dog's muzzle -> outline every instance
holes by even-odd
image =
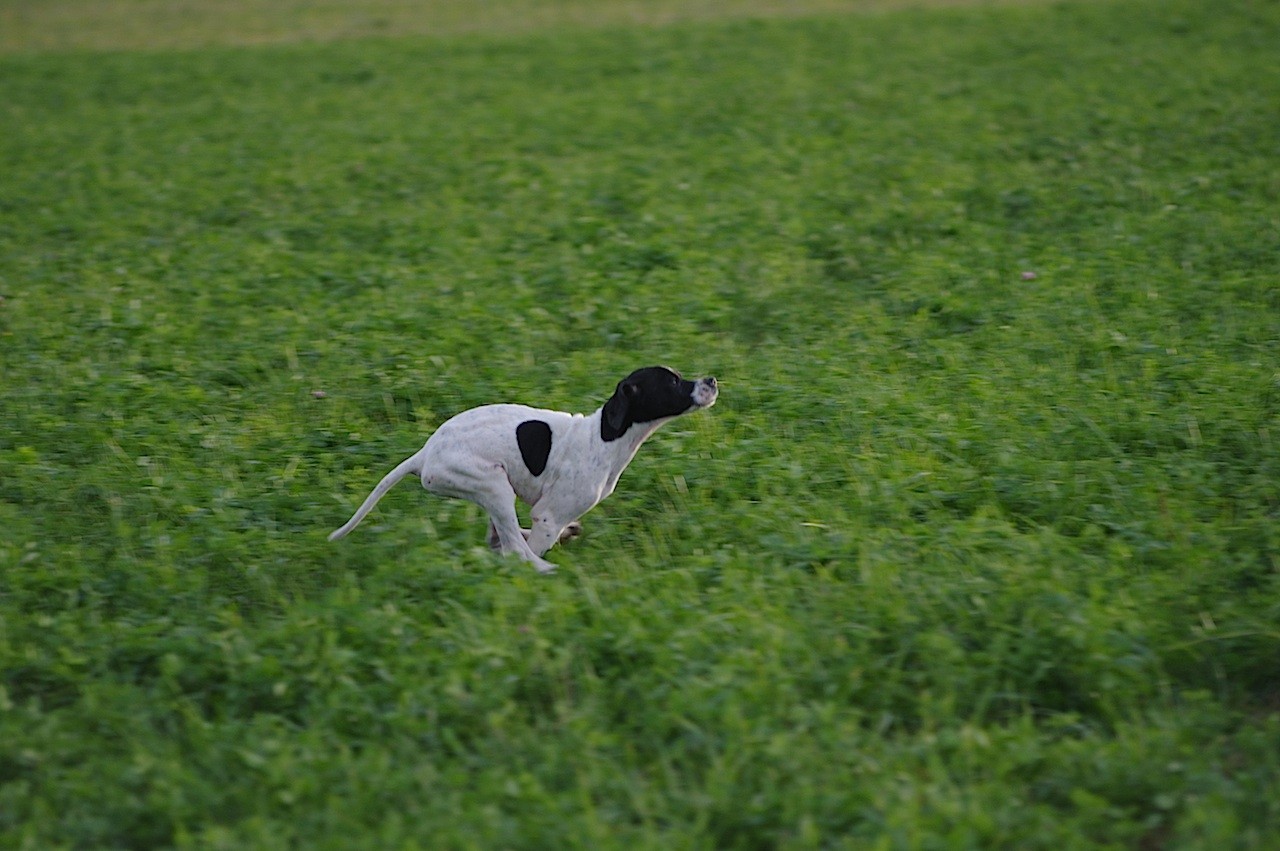
[[[692,397],[695,405],[700,408],[706,408],[714,404],[718,396],[718,386],[716,378],[708,376],[701,379],[696,382],[692,393]]]

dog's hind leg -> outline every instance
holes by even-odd
[[[583,529],[581,522],[575,521],[566,526],[561,532],[558,539],[558,543],[562,544],[582,535]],[[500,543],[495,526],[491,519],[488,529],[488,546],[495,551],[500,551]],[[526,540],[530,540],[532,530],[522,528],[522,533]]]
[[[541,558],[528,544],[525,530],[521,529],[515,507],[515,493],[503,475],[501,479],[495,477],[466,497],[483,507],[490,514],[491,541],[496,536],[498,550],[505,554],[513,553],[532,563],[539,572],[548,573],[555,570],[555,566]]]

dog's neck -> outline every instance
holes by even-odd
[[[598,435],[603,445],[615,459],[613,466],[615,471],[620,473],[630,462],[640,447],[657,429],[671,418],[666,418],[640,423],[625,421],[621,430],[615,431],[609,426],[603,406],[590,416],[590,427],[594,433]]]

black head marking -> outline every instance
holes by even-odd
[[[678,372],[665,367],[656,366],[638,369],[619,382],[614,393],[604,406],[601,419],[601,438],[607,442],[620,438],[634,424],[651,422],[680,415],[695,407],[693,396],[695,382],[684,380]]]
[[[552,443],[552,430],[546,422],[539,420],[529,420],[519,424],[516,428],[516,439],[525,465],[535,477],[539,476],[545,471]]]

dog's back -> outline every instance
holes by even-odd
[[[439,490],[440,481],[428,481],[429,476],[470,476],[479,468],[502,468],[518,498],[531,505],[537,501],[543,489],[545,472],[552,455],[559,456],[579,439],[588,418],[580,415],[516,404],[491,404],[464,411],[445,422],[431,435],[422,451],[423,484],[430,490]],[[521,439],[522,426],[534,426],[525,433],[538,435],[532,439]],[[459,465],[459,459],[465,459],[465,465]]]

